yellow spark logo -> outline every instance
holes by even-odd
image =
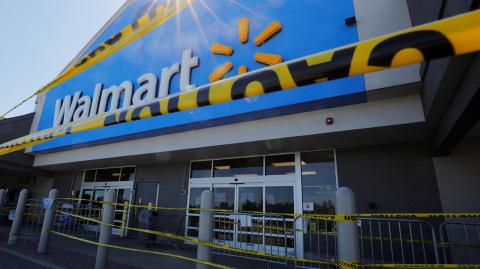
[[[257,47],[261,46],[279,32],[281,31],[282,25],[277,21],[272,21],[263,31],[254,38],[254,42]],[[265,53],[258,52],[254,54],[254,60],[266,65],[272,65],[280,63],[283,61],[282,55]],[[214,82],[220,80],[233,68],[233,64],[229,61],[227,61],[209,75],[209,81]],[[249,18],[242,18],[238,20],[238,33],[240,41],[243,44],[247,43],[249,38]],[[213,54],[229,56],[233,55],[234,49],[230,46],[218,43],[213,43],[210,48],[210,49]],[[238,74],[243,74],[249,71],[246,65],[241,65],[238,69]]]

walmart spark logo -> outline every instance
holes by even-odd
[[[277,21],[272,21],[263,31],[254,38],[254,43],[258,48],[282,30],[282,25]],[[281,63],[283,59],[282,55],[256,52],[254,56],[255,61],[268,65],[272,65]],[[209,81],[214,82],[222,79],[233,68],[233,64],[229,61],[227,61],[209,75]],[[238,33],[240,41],[243,44],[247,43],[249,38],[249,18],[241,18],[238,22]],[[210,48],[210,49],[213,54],[229,56],[233,55],[234,51],[230,46],[218,43],[213,43]],[[241,65],[238,69],[238,74],[243,74],[249,71],[246,65]]]

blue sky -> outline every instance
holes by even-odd
[[[34,0],[17,0],[19,1],[0,0],[0,24],[2,28],[0,47],[0,115],[9,109],[56,77],[59,73],[120,7],[126,0],[44,0],[40,1]],[[33,112],[34,108],[34,98],[7,116],[10,117]]]

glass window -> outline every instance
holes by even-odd
[[[301,153],[302,184],[303,202],[303,211],[307,214],[334,214],[335,210],[336,173],[335,168],[334,151],[319,151],[317,152],[313,152]]]
[[[99,202],[103,201],[104,197],[105,190],[103,189],[95,189],[94,191],[94,195],[93,200],[97,202]]]
[[[84,182],[94,182],[95,178],[96,170],[86,170],[85,173]]]
[[[212,162],[210,161],[201,161],[197,162],[192,162],[191,165],[191,171],[190,178],[210,178],[211,176],[211,168]]]
[[[236,159],[216,160],[214,162],[214,177],[229,177],[259,175],[263,175],[263,157],[254,157],[250,158],[240,158]]]
[[[91,189],[84,189],[81,197],[82,200],[81,201],[82,204],[88,204],[92,199],[93,190]]]
[[[295,155],[293,154],[290,154],[286,155],[265,156],[266,175],[281,175],[294,174],[295,172]]]
[[[209,188],[190,188],[190,195],[189,204],[189,208],[200,208],[201,199],[201,195],[204,190],[209,190]],[[190,213],[198,213],[198,211],[193,211]]]
[[[275,186],[273,187],[265,187],[266,212],[277,213],[294,213],[294,201],[293,186]]]
[[[238,207],[240,211],[254,211],[258,212],[258,211],[262,212],[263,210],[263,194],[262,187],[239,187],[239,205]]]
[[[215,209],[219,209],[232,210],[234,209],[234,206],[235,188],[233,187],[225,188],[214,188],[214,199]]]
[[[115,181],[119,181],[120,175],[120,168],[110,168],[108,169],[98,169],[97,171],[96,182],[102,182]]]
[[[125,167],[121,169],[121,172],[120,181],[133,181],[135,177],[135,167]]]

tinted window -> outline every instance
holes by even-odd
[[[222,160],[218,160],[214,161],[214,177],[231,177],[240,176],[259,175],[263,175],[263,157],[254,157],[250,158],[243,158]]]
[[[200,161],[198,162],[192,162],[191,165],[191,172],[190,177],[193,178],[207,178],[211,177],[211,168],[212,162],[210,161]]]
[[[302,184],[303,202],[303,209],[304,213],[329,214],[335,213],[336,172],[335,168],[334,151],[319,151],[317,152],[301,153]]]
[[[96,182],[111,181],[119,181],[120,173],[120,168],[111,168],[107,169],[98,169],[97,171]]]
[[[283,155],[267,156],[265,157],[266,175],[279,175],[294,174],[295,172],[295,158],[294,154],[291,154],[287,155]]]
[[[135,176],[135,167],[125,167],[121,169],[121,174],[120,181],[133,181]]]
[[[266,212],[281,213],[294,213],[294,200],[293,187],[289,186],[277,186],[273,187],[265,187]]]
[[[94,182],[95,178],[96,170],[87,170],[86,169],[85,174],[84,182]]]

